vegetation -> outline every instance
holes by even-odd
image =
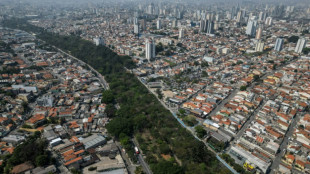
[[[245,91],[247,88],[247,86],[241,86],[240,89],[241,91]]]
[[[94,171],[98,168],[95,166],[91,167],[90,168],[89,166],[88,171]]]
[[[102,102],[105,103],[114,103],[114,96],[111,90],[107,90],[103,92],[102,95]]]
[[[207,133],[205,129],[204,130],[203,126],[199,125],[195,127],[195,131],[197,135],[199,138],[203,138]]]
[[[165,59],[163,60],[168,63],[169,63],[169,66],[172,67],[176,66],[176,63],[173,62],[169,60]]]
[[[41,133],[37,131],[31,136],[23,143],[18,145],[14,150],[12,154],[5,157],[3,164],[3,165],[0,166],[0,171],[3,171],[3,173],[9,173],[10,170],[16,165],[18,165],[28,161],[32,162],[34,166],[42,166],[46,165],[51,164],[53,160],[52,160],[51,156],[47,150],[46,151],[47,147],[48,144],[46,140],[40,138]]]
[[[107,126],[108,132],[117,138],[121,138],[125,136],[132,137],[141,137],[137,139],[141,148],[145,149],[143,152],[146,156],[147,161],[154,173],[193,173],[197,174],[208,173],[229,173],[228,169],[221,167],[214,154],[210,152],[204,144],[193,137],[189,131],[184,128],[172,117],[171,113],[162,106],[159,102],[140,82],[134,75],[126,72],[123,67],[130,69],[136,66],[128,56],[119,56],[107,47],[101,46],[97,46],[76,36],[63,36],[46,32],[42,29],[28,24],[23,20],[17,19],[12,19],[3,23],[8,27],[17,28],[30,32],[35,32],[39,38],[65,51],[69,52],[74,56],[79,58],[87,63],[104,75],[109,83],[110,88],[116,102],[120,105],[120,109],[114,112],[114,117]],[[178,159],[178,162],[165,160],[161,155],[167,152]],[[131,154],[133,150],[131,147],[132,151],[126,153]],[[160,146],[165,143],[167,146]],[[114,103],[105,103],[108,105]]]
[[[230,155],[224,153],[220,155],[222,159],[223,159],[239,173],[242,174],[250,174],[251,172],[246,171],[243,167],[238,164],[236,164],[234,159],[230,157]]]
[[[298,36],[292,36],[288,38],[288,42],[297,43],[299,38]]]
[[[156,89],[156,94],[157,94],[159,99],[162,99],[163,97],[163,95],[160,89]]]
[[[304,54],[308,55],[310,52],[310,48],[305,48],[302,50]]]
[[[224,149],[226,145],[224,142],[216,140],[216,139],[211,137],[208,141],[209,144],[213,147],[214,147],[214,150],[218,152],[221,152],[223,149],[224,151]]]
[[[191,126],[191,127],[197,124],[198,122],[195,117],[196,116],[189,115],[185,117],[184,117],[183,121],[187,126]]]
[[[158,53],[164,51],[164,48],[162,43],[160,41],[156,46],[155,49],[157,54]]]
[[[139,166],[137,168],[136,166],[135,174],[145,174],[145,173],[142,168],[143,167]]]

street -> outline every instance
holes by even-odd
[[[132,139],[131,139],[134,145],[134,146],[138,148],[140,153],[138,155],[138,159],[143,168],[144,172],[146,172],[148,174],[152,174],[152,172],[149,167],[147,163],[145,162],[141,152],[141,150],[138,145],[138,142],[137,144],[134,138]]]
[[[293,118],[292,122],[289,127],[288,130],[285,135],[281,145],[280,146],[279,151],[280,149],[280,153],[278,153],[273,161],[272,165],[270,167],[270,173],[275,173],[275,169],[277,169],[278,168],[280,163],[281,163],[281,159],[285,152],[283,150],[287,148],[288,142],[289,141],[288,138],[291,137],[294,131],[294,127],[296,126],[298,121],[299,121],[300,117],[300,116],[299,112],[294,119]]]

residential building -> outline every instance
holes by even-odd
[[[296,47],[295,48],[295,52],[300,54],[301,53],[302,53],[303,48],[305,48],[307,40],[304,38],[300,38],[297,43]]]

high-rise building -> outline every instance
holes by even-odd
[[[93,41],[96,46],[103,45],[104,45],[104,40],[100,37],[97,37],[93,38]]]
[[[160,30],[161,28],[161,20],[159,18],[157,21],[157,29]]]
[[[145,52],[146,58],[149,62],[152,58],[155,58],[155,43],[153,39],[146,39],[145,42]]]
[[[144,31],[146,30],[146,21],[147,20],[143,19],[141,21],[141,30]]]
[[[177,20],[173,20],[172,23],[172,28],[176,28],[177,26]]]
[[[138,23],[136,24],[134,24],[134,34],[139,34],[139,27]]]
[[[179,39],[182,39],[184,36],[184,29],[182,27],[179,31]]]
[[[274,48],[275,51],[281,51],[283,46],[284,40],[281,38],[277,38],[276,41]]]
[[[200,32],[204,32],[205,30],[205,20],[200,20]]]
[[[296,47],[295,48],[295,52],[300,54],[305,47],[306,45],[307,40],[304,38],[300,38],[297,43]]]
[[[253,18],[249,19],[246,30],[246,34],[250,36],[250,37],[254,37],[256,33],[257,21],[255,18],[256,17],[251,17]]]
[[[256,43],[255,52],[262,52],[264,49],[264,43],[260,40]]]
[[[259,28],[257,30],[255,39],[260,40],[262,36],[262,26],[259,26]]]
[[[207,30],[208,35],[209,34],[213,34],[214,32],[214,22],[210,22],[209,20]]]
[[[242,12],[240,10],[237,14],[236,22],[237,20],[237,22],[241,22],[242,16]]]
[[[153,14],[154,8],[154,4],[152,3],[148,6],[147,11],[148,14]]]
[[[261,21],[265,21],[267,15],[266,12],[261,11],[259,14],[259,19],[257,20]]]
[[[269,26],[272,25],[272,17],[267,17],[265,23],[265,24]]]
[[[215,17],[215,21],[219,21],[219,17],[220,18],[218,13],[217,15],[216,13]]]

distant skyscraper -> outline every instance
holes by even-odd
[[[172,23],[172,28],[176,28],[177,26],[177,20],[173,20]]]
[[[281,38],[277,38],[276,41],[274,48],[275,51],[281,51],[283,46],[284,40]]]
[[[267,15],[266,12],[260,12],[259,15],[259,21],[265,21]]]
[[[213,34],[214,32],[214,22],[210,22],[209,20],[207,30],[208,35],[209,34]]]
[[[264,49],[264,43],[260,40],[256,43],[255,52],[262,52]]]
[[[182,27],[179,31],[179,39],[182,39],[184,36],[184,29]]]
[[[154,8],[154,4],[152,3],[148,6],[147,11],[148,14],[153,14]]]
[[[253,18],[249,19],[246,30],[246,34],[250,36],[250,37],[254,37],[256,33],[256,30],[257,22],[255,18],[256,17],[251,17]]]
[[[141,21],[141,28],[144,32],[146,29],[146,21],[147,20],[143,19]]]
[[[206,24],[205,20],[200,20],[200,32],[204,32],[205,30]]]
[[[157,28],[158,30],[161,29],[161,20],[159,18],[157,21]]]
[[[149,62],[152,58],[155,58],[155,43],[153,39],[152,40],[148,39],[146,39],[145,44],[145,50],[146,60],[147,58]]]
[[[255,39],[260,40],[262,35],[262,27],[260,26],[257,30]]]
[[[133,21],[134,24],[138,24],[138,18],[136,16]]]
[[[219,21],[219,17],[220,18],[218,13],[217,15],[216,13],[215,17],[215,21]]]
[[[303,48],[305,48],[307,40],[304,38],[300,38],[297,43],[296,47],[295,48],[295,52],[300,54],[302,52]]]
[[[265,23],[265,24],[269,26],[272,25],[272,17],[267,17]]]
[[[139,34],[139,27],[138,23],[136,24],[134,24],[134,34]]]
[[[242,12],[240,10],[237,14],[236,22],[237,20],[237,22],[241,22],[242,16]]]

